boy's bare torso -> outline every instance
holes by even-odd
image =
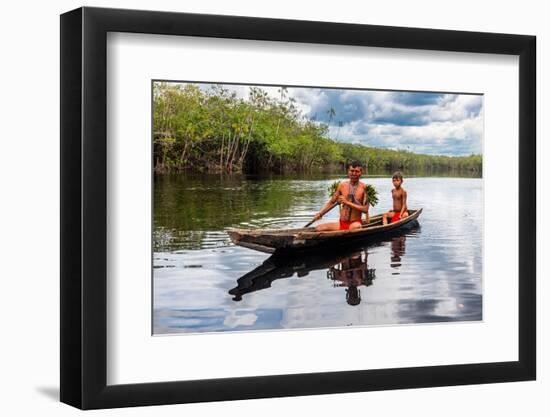
[[[400,187],[399,189],[392,189],[393,209],[393,211],[398,212],[403,208],[403,202],[405,193],[404,189]]]

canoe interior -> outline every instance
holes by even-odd
[[[364,221],[362,228],[354,230],[343,230],[320,232],[315,231],[315,227],[287,229],[230,229],[227,231],[234,244],[269,253],[272,253],[279,249],[296,249],[316,246],[328,241],[338,241],[343,240],[347,241],[365,238],[398,229],[416,220],[422,212],[422,208],[416,210],[409,210],[409,216],[396,222],[385,225],[382,225],[382,215],[372,216],[368,224]]]

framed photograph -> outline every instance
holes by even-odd
[[[536,237],[535,36],[225,16],[94,8],[84,7],[61,15],[61,402],[87,409],[533,380],[536,376]]]

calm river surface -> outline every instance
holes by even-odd
[[[404,187],[408,192],[408,208],[423,208],[418,225],[401,234],[361,247],[293,259],[283,259],[233,245],[224,230],[230,227],[257,228],[302,227],[328,199],[327,188],[334,180],[346,178],[331,176],[299,178],[280,177],[259,178],[207,176],[193,177],[180,175],[156,177],[154,193],[154,306],[154,334],[331,327],[482,320],[482,231],[483,225],[482,180],[478,178],[432,177],[405,178]],[[378,188],[380,203],[369,211],[374,215],[391,208],[391,178],[387,176],[361,178]],[[335,208],[320,221],[335,220],[338,214]]]

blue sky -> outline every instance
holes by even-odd
[[[478,95],[383,91],[307,88],[289,88],[287,90],[287,97],[292,97],[305,118],[329,124],[329,134],[334,140],[392,149],[405,149],[417,153],[457,156],[482,153],[483,125],[483,97]],[[247,99],[249,87],[244,85],[224,85],[229,89],[235,91],[240,98]],[[273,97],[280,98],[280,87],[260,87]],[[332,107],[336,114],[331,118],[328,113]],[[210,84],[202,84],[202,88],[209,88]]]

